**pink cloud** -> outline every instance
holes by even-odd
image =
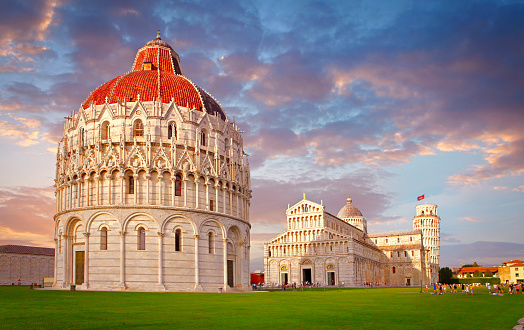
[[[54,236],[54,226],[53,217],[55,210],[54,188],[9,187],[11,188],[0,188],[0,241],[4,243],[8,242],[17,241],[23,244],[45,246],[52,246],[52,240]]]

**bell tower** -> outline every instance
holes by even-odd
[[[431,270],[431,282],[434,283],[438,281],[439,265],[440,237],[440,218],[437,214],[437,205],[429,204],[416,205],[416,215],[413,219],[413,230],[422,230],[423,244],[424,248],[429,252],[429,259]]]

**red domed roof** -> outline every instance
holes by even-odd
[[[225,113],[213,97],[183,76],[178,55],[166,42],[157,37],[147,43],[138,51],[131,71],[115,78],[100,86],[89,95],[82,106],[85,110],[92,104],[102,104],[106,102],[106,97],[108,103],[125,102],[134,102],[138,100],[145,101],[161,100],[165,103],[169,103],[173,98],[177,105],[199,110],[226,119]]]

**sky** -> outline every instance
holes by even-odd
[[[0,0],[0,173],[0,244],[18,244],[53,247],[54,185],[57,142],[62,137],[64,117],[77,110],[92,90],[113,78],[130,70],[138,49],[161,32],[161,37],[179,53],[184,75],[214,96],[244,133],[244,150],[249,156],[252,190],[250,214],[252,267],[260,269],[263,243],[286,229],[285,209],[303,198],[326,205],[326,211],[336,216],[349,195],[368,221],[369,233],[411,230],[418,196],[425,194],[424,202],[437,204],[441,223],[441,246],[459,246],[482,242],[524,243],[524,41],[524,1],[190,1],[36,1]],[[505,261],[510,254],[502,249],[489,257],[492,263]],[[462,259],[451,249],[455,264],[472,262],[470,253]],[[452,260],[441,255],[441,267]]]

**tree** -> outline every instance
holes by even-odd
[[[488,269],[487,271],[486,269],[485,276],[486,277],[493,277],[493,273]]]
[[[445,268],[440,268],[439,273],[439,282],[442,283],[449,284],[451,283],[451,279],[453,274],[452,270],[448,267],[443,267]]]
[[[474,272],[474,277],[481,277],[481,272],[478,270]]]

